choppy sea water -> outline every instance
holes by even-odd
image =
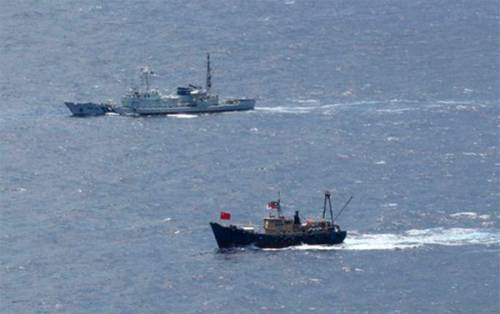
[[[1,53],[0,266],[0,308],[5,313],[290,313],[304,312],[355,313],[494,313],[500,311],[499,121],[500,117],[499,10],[497,1],[419,1],[409,3],[394,1],[308,1],[204,2],[160,1],[108,3],[98,1],[53,3],[45,1],[5,2],[0,17]],[[63,100],[117,100],[137,66],[148,63],[159,74],[155,83],[162,88],[204,81],[205,53],[211,51],[215,90],[222,96],[257,96],[255,111],[212,115],[181,115],[137,118],[117,116],[73,118],[63,104]],[[332,247],[304,246],[275,250],[259,250],[251,247],[225,252],[218,251],[207,222],[217,220],[221,210],[231,211],[233,222],[259,224],[267,203],[279,194],[286,213],[300,210],[303,218],[317,218],[322,211],[322,189],[332,189],[334,209],[339,210],[351,195],[354,199],[337,221],[349,234],[344,244]]]

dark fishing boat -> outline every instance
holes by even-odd
[[[342,231],[339,225],[334,222],[346,207],[352,199],[352,196],[334,219],[329,191],[325,191],[324,205],[322,219],[318,221],[313,221],[308,219],[305,223],[301,223],[298,210],[293,218],[287,218],[283,216],[279,200],[268,204],[268,208],[277,210],[277,216],[272,212],[263,218],[264,227],[262,231],[257,231],[253,225],[232,225],[226,226],[216,222],[211,222],[210,224],[218,245],[221,249],[226,248],[248,246],[252,245],[261,248],[281,248],[303,244],[314,245],[332,245],[342,243],[346,237],[346,231]],[[327,208],[327,203],[329,206],[331,221],[324,220]],[[221,219],[226,220],[230,219],[230,213],[222,212]]]

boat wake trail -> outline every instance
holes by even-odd
[[[309,101],[294,101],[299,104],[294,104],[287,106],[266,107],[260,106],[256,107],[255,110],[260,111],[272,113],[297,114],[307,114],[317,112],[317,113],[328,114],[334,111],[349,108],[365,108],[368,110],[371,108],[385,108],[386,104],[382,102],[367,101],[348,103],[341,103],[321,104],[317,101],[311,100]],[[398,108],[393,110],[401,111],[408,110],[416,110],[411,108]],[[396,106],[392,103],[389,103],[390,106]]]
[[[173,114],[168,116],[171,118],[186,119],[198,118],[197,117],[199,116],[195,114]]]
[[[319,100],[312,99],[302,100],[290,99],[287,105],[281,106],[258,106],[254,110],[275,114],[306,114],[313,113],[330,114],[340,110],[356,110],[371,111],[380,114],[399,114],[417,111],[441,108],[447,111],[458,111],[477,110],[478,104],[474,102],[438,101],[422,102],[413,100],[397,99],[388,100],[384,101],[372,100],[349,102],[341,102],[323,103]]]
[[[432,228],[434,229],[411,230],[407,231],[402,234],[359,234],[354,232],[349,233],[344,243],[336,246],[305,245],[288,248],[294,250],[354,250],[358,251],[365,250],[392,250],[416,248],[433,245],[450,246],[481,245],[500,245],[500,231],[489,229],[476,229],[454,228],[449,229],[441,228]]]
[[[306,114],[318,109],[319,108],[311,107],[289,107],[279,106],[277,107],[258,107],[254,109],[256,110],[265,111],[273,113],[282,113],[301,114]]]

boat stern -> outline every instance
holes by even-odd
[[[339,235],[339,243],[343,243],[343,242],[345,239],[347,235],[347,232],[345,231],[341,231]]]

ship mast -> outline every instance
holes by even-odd
[[[154,72],[147,67],[147,66],[143,66],[145,67],[142,67],[140,72],[142,84],[145,85],[146,89],[146,91],[149,91],[150,89],[150,75],[154,75]]]
[[[324,203],[324,207],[322,217],[323,221],[325,219],[326,209],[327,201],[328,201],[330,213],[331,219],[332,224],[334,224],[333,212],[331,202],[330,195],[331,197],[331,192],[327,190],[325,191],[324,192],[325,196]]]
[[[278,198],[277,205],[278,217],[283,217],[281,208],[280,199],[280,191],[278,191]]]
[[[206,89],[207,93],[210,92],[211,86],[211,76],[210,59],[210,55],[211,54],[207,53],[207,66],[206,83]]]

